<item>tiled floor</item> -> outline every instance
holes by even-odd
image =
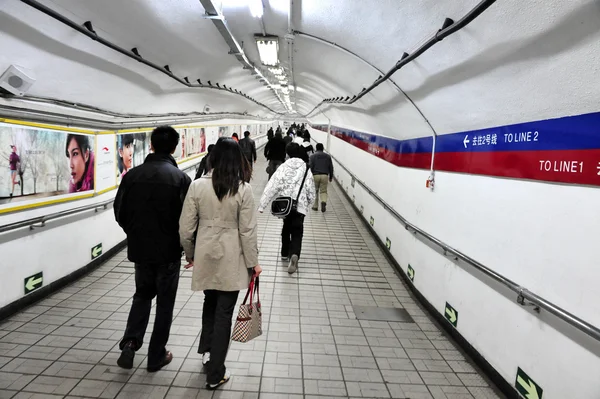
[[[331,398],[471,398],[501,398],[490,385],[415,301],[345,198],[336,186],[330,186],[330,199],[327,213],[313,212],[306,218],[303,254],[298,273],[289,277],[286,265],[279,261],[279,238],[281,222],[265,213],[259,217],[260,262],[264,269],[261,279],[261,297],[264,313],[264,335],[250,343],[231,343],[227,363],[233,374],[232,380],[216,392],[204,390],[205,375],[201,374],[201,358],[196,352],[200,333],[203,294],[191,292],[190,270],[182,272],[169,348],[176,355],[173,363],[158,373],[150,374],[145,371],[146,346],[136,355],[135,369],[128,371],[117,368],[118,344],[124,329],[134,288],[133,269],[122,252],[82,279],[35,305],[0,323],[0,399],[80,397],[109,398],[238,398],[242,399]],[[415,323],[357,320],[351,305],[405,308]],[[266,182],[264,162],[259,162],[253,186],[257,200]]]

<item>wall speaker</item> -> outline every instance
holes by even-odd
[[[27,74],[22,67],[19,67],[12,65],[0,76],[0,87],[9,92],[15,95],[19,96],[23,96],[31,87],[34,83],[35,79]]]
[[[203,111],[205,113],[210,113],[210,111],[211,109],[209,105],[205,105]]]

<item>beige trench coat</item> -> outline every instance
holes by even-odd
[[[197,291],[206,290],[237,291],[246,289],[249,284],[252,270],[258,263],[257,224],[255,203],[251,186],[246,183],[240,185],[238,193],[234,196],[227,196],[220,202],[213,189],[211,175],[207,175],[192,182],[185,199],[180,220],[180,238],[186,257],[195,259],[192,278],[192,290]]]

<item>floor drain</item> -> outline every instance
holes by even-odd
[[[415,322],[408,312],[402,308],[389,308],[365,306],[353,306],[354,312],[358,320],[384,321],[413,323]]]

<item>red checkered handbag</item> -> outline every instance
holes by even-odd
[[[233,329],[232,340],[239,342],[247,342],[261,335],[262,335],[262,316],[261,305],[259,297],[259,278],[255,277],[251,281],[247,292],[243,302],[240,306],[237,318]],[[255,291],[257,301],[253,304],[253,295]],[[245,303],[250,295],[250,300],[249,305]]]

